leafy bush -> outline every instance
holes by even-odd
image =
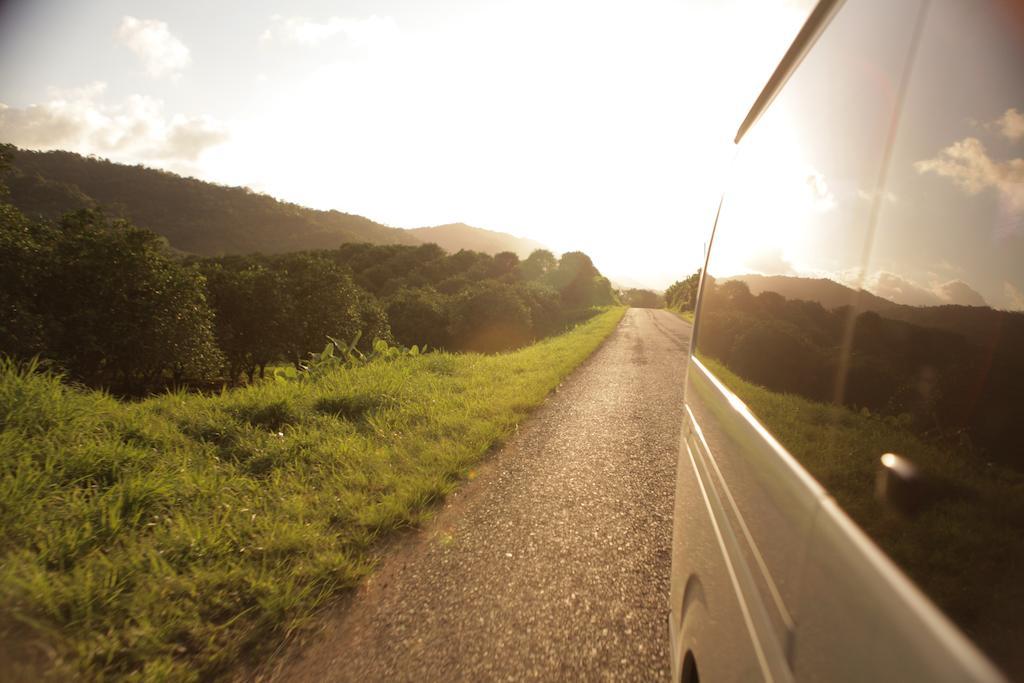
[[[451,304],[450,333],[458,350],[485,352],[495,352],[524,345],[533,338],[532,323],[529,308],[512,286],[497,281],[485,281],[455,297]]]
[[[9,263],[3,268],[7,281],[0,301],[8,314],[0,335],[0,352],[23,358],[37,353],[60,364],[72,379],[121,391],[135,392],[163,381],[168,374],[178,381],[185,379],[202,380],[213,376],[224,361],[214,341],[212,312],[207,305],[203,278],[196,270],[171,259],[163,242],[154,234],[88,209],[67,216],[57,225],[28,221],[9,205],[0,208],[0,247]]]
[[[695,306],[700,281],[701,271],[700,270],[685,279],[674,283],[667,288],[664,294],[664,301],[666,307],[680,312],[693,311]]]
[[[445,348],[449,345],[448,326],[448,298],[428,287],[414,289],[403,288],[389,298],[384,305],[395,338],[398,343],[406,346],[419,345],[428,345],[434,348]]]

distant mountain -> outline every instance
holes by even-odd
[[[898,304],[863,290],[855,290],[830,280],[784,276],[744,275],[725,279],[742,281],[748,285],[752,294],[757,295],[765,291],[773,291],[789,299],[799,299],[817,302],[829,310],[848,305],[856,305],[859,311],[872,311],[885,318],[907,322],[925,327],[940,329],[961,334],[976,343],[989,346],[1004,333],[1008,325],[1018,329],[1024,320],[1024,314],[995,310],[987,306],[950,305],[916,306]]]
[[[616,276],[610,275],[608,276],[612,283],[613,287],[620,290],[635,289],[646,289],[660,293],[663,293],[665,287],[658,287],[652,286],[650,282],[641,281],[641,280],[626,276]]]
[[[416,244],[420,242],[406,231],[381,225],[363,217],[334,211],[317,211],[282,201],[238,187],[227,187],[140,166],[127,166],[63,151],[39,152],[19,150],[14,155],[15,177],[7,179],[11,202],[27,213],[54,218],[71,209],[97,205],[167,238],[171,246],[183,251],[206,256],[255,252],[272,253],[336,247],[343,242],[359,241],[380,244]]]
[[[470,249],[491,254],[511,250],[523,256],[542,245],[512,236],[459,224],[414,230],[388,227],[361,216],[335,211],[320,211],[285,202],[244,188],[224,186],[141,166],[130,166],[64,151],[38,152],[17,149],[14,154],[14,173],[3,180],[10,187],[9,201],[27,214],[55,219],[67,211],[96,206],[166,237],[171,246],[181,251],[206,256],[260,252],[269,254],[318,249],[333,249],[346,242],[414,245],[433,241],[449,252]]]
[[[491,254],[507,251],[515,253],[523,259],[535,250],[545,248],[543,244],[506,233],[487,230],[458,223],[438,226],[413,229],[408,231],[425,243],[436,243],[447,251],[454,253],[461,249],[471,250]]]

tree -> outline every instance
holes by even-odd
[[[785,321],[769,319],[756,319],[750,321],[736,337],[730,356],[730,367],[741,376],[757,384],[787,393],[793,393],[816,398],[822,393],[822,384],[824,360],[820,351],[806,340],[799,328]]]
[[[386,301],[386,312],[396,341],[406,347],[427,345],[434,348],[444,348],[448,346],[449,340],[448,332],[447,297],[429,288],[402,289]]]
[[[450,309],[450,332],[453,346],[460,350],[484,352],[494,352],[511,349],[529,342],[532,337],[530,310],[513,286],[493,280],[488,280],[475,285],[453,299]]]
[[[628,306],[642,308],[661,308],[663,304],[663,297],[654,291],[643,289],[632,288],[625,290],[622,294],[623,303]]]
[[[498,279],[508,278],[517,272],[517,268],[520,262],[518,256],[512,252],[507,251],[496,254],[493,258],[493,264],[491,272],[491,276]]]
[[[250,257],[227,257],[219,259],[200,260],[199,265],[206,278],[209,300],[215,314],[215,327],[218,345],[226,356],[228,377],[234,382],[242,372],[247,373],[251,383],[258,368],[262,378],[267,363],[284,356],[286,331],[282,323],[284,312],[283,289],[280,274],[266,266],[261,259]]]
[[[347,272],[322,254],[297,253],[284,256],[273,261],[272,266],[281,278],[283,300],[281,323],[287,333],[282,341],[285,355],[297,368],[311,351],[322,349],[328,336],[346,340],[352,339],[362,328],[360,316],[358,289]],[[372,345],[372,338],[364,342]]]
[[[610,282],[602,276],[589,257],[581,252],[566,252],[559,260],[557,268],[548,274],[546,279],[561,295],[563,306],[570,309],[584,308],[613,304],[616,300]]]
[[[520,263],[520,269],[523,279],[532,281],[541,279],[550,272],[554,271],[558,264],[557,260],[551,252],[545,249],[537,249],[530,254],[525,260]]]
[[[378,340],[393,343],[394,339],[387,314],[377,299],[371,294],[356,288],[356,313],[361,334],[358,346],[363,352],[372,350],[374,342]]]
[[[0,179],[4,178],[11,172],[14,155],[16,148],[12,145],[8,143],[0,143]],[[6,185],[0,186],[0,195],[6,194]]]
[[[5,254],[19,254],[25,259],[3,305],[16,314],[13,324],[2,331],[4,352],[21,357],[36,353],[55,361],[74,379],[93,385],[135,394],[162,383],[168,373],[176,380],[210,378],[223,361],[214,341],[211,312],[206,302],[203,277],[194,269],[171,258],[159,236],[89,209],[65,216],[57,227],[27,221],[6,205],[0,209],[2,216]]]
[[[527,282],[516,287],[520,298],[528,305],[534,337],[539,338],[556,333],[563,328],[566,322],[566,317],[561,305],[559,294],[552,288],[537,282]]]
[[[37,290],[45,281],[49,270],[48,257],[55,238],[52,227],[31,222],[15,207],[0,202],[0,352],[12,356],[26,358],[43,352],[49,333],[49,327],[54,321],[43,315],[37,304]]]
[[[684,280],[675,282],[665,291],[664,298],[666,307],[681,311],[694,311],[701,273],[701,269],[697,269],[699,270]]]

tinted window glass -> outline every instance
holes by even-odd
[[[1019,647],[1024,590],[1016,567],[1024,563],[1024,446],[1018,424],[1024,414],[1024,225],[1024,62],[1020,15],[998,3],[953,2],[917,3],[847,2],[780,96],[740,145],[734,181],[725,199],[712,247],[697,339],[697,356],[739,396],[860,525],[984,650],[1012,674],[1024,674]],[[875,499],[875,477],[880,456],[888,451],[905,456],[927,475],[916,505],[901,513]],[[913,51],[917,22],[924,28]]]
[[[911,523],[891,528],[878,524],[878,532],[900,535],[888,543],[891,555],[923,586],[933,599],[1007,671],[1024,676],[1021,567],[1024,563],[1024,444],[1020,430],[1024,410],[1024,274],[1024,17],[1009,10],[1008,4],[942,1],[931,4],[907,93],[864,284],[882,298],[875,313],[862,316],[856,333],[849,399],[898,424],[916,440],[907,455],[932,474],[937,486],[925,508]],[[853,371],[869,364],[876,366],[858,375]]]
[[[845,5],[776,100],[744,138],[713,239],[697,341],[697,353],[725,376],[820,402],[831,401],[842,387],[837,382],[843,363],[839,353],[849,326],[849,312],[837,308],[853,304],[856,292],[840,284],[862,271],[873,210],[871,199],[881,178],[886,147],[898,108],[898,84],[908,64],[912,31],[919,14],[919,3],[858,2]]]

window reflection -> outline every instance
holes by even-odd
[[[1024,447],[1020,424],[1024,409],[1024,159],[1024,34],[1020,18],[998,3],[934,2],[927,8],[920,43],[910,52],[919,3],[848,3],[774,104],[740,146],[734,183],[723,206],[709,260],[697,342],[698,357],[731,387],[862,527],[1010,675],[1023,675],[1024,595],[1017,568],[1024,563]],[[925,472],[930,486],[924,507],[914,519],[904,519],[874,500],[873,479],[880,455],[899,452]],[[889,159],[886,155],[891,130],[897,130]],[[900,86],[903,73],[911,74],[904,95]]]

